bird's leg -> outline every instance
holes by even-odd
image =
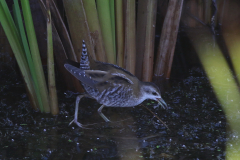
[[[104,106],[103,104],[98,110],[99,115],[107,122],[111,122],[110,121],[102,112],[102,108],[103,110]]]
[[[75,112],[74,119],[68,124],[70,125],[74,122],[76,124],[80,127],[83,128],[82,124],[78,122],[78,111],[79,103],[81,99],[81,98],[85,97],[89,97],[85,94],[83,95],[78,95],[76,99],[75,106]]]

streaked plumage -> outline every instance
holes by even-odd
[[[164,108],[168,107],[162,98],[161,99],[160,91],[157,86],[153,83],[149,82],[143,82],[138,80],[138,78],[119,66],[111,64],[92,60],[91,57],[88,57],[87,49],[83,40],[82,49],[82,54],[81,58],[80,63],[78,63],[68,60],[68,62],[64,65],[67,70],[81,82],[86,92],[85,94],[77,97],[76,102],[75,111],[75,115],[74,120],[70,123],[75,122],[79,127],[83,126],[77,121],[79,100],[80,101],[83,96],[95,99],[99,103],[103,105],[98,109],[100,115],[106,122],[109,121],[101,112],[101,111],[104,106],[119,107],[132,107],[138,105],[147,99],[151,99],[157,101]]]

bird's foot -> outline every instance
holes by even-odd
[[[109,123],[112,122],[108,119],[104,120],[107,122],[105,123]]]
[[[84,128],[82,124],[77,121],[77,119],[73,119],[69,124],[69,127],[74,121],[75,124],[81,128]]]

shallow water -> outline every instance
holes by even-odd
[[[174,159],[179,159],[183,160],[192,159],[196,160],[201,159],[225,159],[226,131],[226,120],[223,112],[217,101],[210,85],[203,71],[199,67],[189,71],[188,77],[183,80],[171,82],[169,91],[161,94],[168,105],[168,110],[156,107],[158,103],[151,101],[145,101],[143,104],[153,111],[170,128],[171,132],[160,122],[145,108],[141,106],[137,106],[132,108],[104,108],[103,113],[113,122],[107,123],[98,115],[97,109],[101,106],[97,102],[86,98],[80,102],[79,113],[79,122],[85,125],[86,129],[79,128],[74,124],[68,125],[73,118],[74,114],[76,94],[68,91],[58,91],[60,111],[59,116],[53,116],[36,112],[31,108],[26,94],[24,85],[19,76],[15,73],[9,74],[9,71],[1,71],[0,86],[0,94],[1,98],[0,105],[0,159],[87,159]]]

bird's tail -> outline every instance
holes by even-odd
[[[90,63],[88,54],[86,45],[84,39],[82,42],[82,53],[80,61],[80,69],[87,70],[91,69],[90,68]]]

